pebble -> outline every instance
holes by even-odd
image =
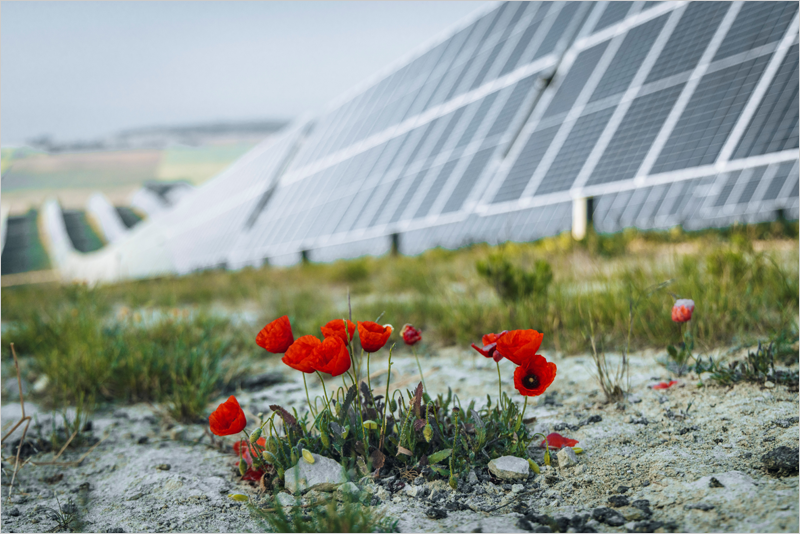
[[[504,480],[522,480],[527,479],[530,469],[528,461],[524,459],[512,456],[503,456],[499,458],[491,460],[488,465],[489,471],[498,478]]]
[[[775,388],[775,384],[774,383],[770,381],[766,381],[764,385],[766,388],[770,389]]]
[[[520,484],[515,484],[511,486],[511,489],[512,493],[519,493],[523,491],[524,491],[524,485]]]
[[[171,465],[169,464],[160,464],[155,466],[155,469],[165,471],[167,471],[171,469]]]
[[[286,470],[285,477],[285,487],[292,493],[304,492],[313,489],[324,491],[331,491],[346,481],[344,468],[339,463],[332,459],[311,452],[315,462],[311,465],[304,459],[300,459],[296,465]]]
[[[468,475],[467,482],[471,485],[476,485],[480,482],[474,470],[470,470]]]
[[[601,507],[593,510],[592,514],[592,518],[613,527],[618,527],[625,524],[625,518],[618,512],[606,507]]]
[[[20,516],[20,512],[18,508],[14,507],[13,507],[8,511],[8,515],[13,516],[11,517],[16,517]]]
[[[769,473],[779,476],[790,476],[798,474],[798,459],[800,451],[796,448],[793,449],[786,446],[780,446],[761,457],[764,466]]]
[[[613,495],[607,499],[610,505],[614,507],[620,507],[629,505],[629,498],[623,495]]]
[[[432,507],[427,509],[425,513],[427,517],[437,520],[439,519],[443,519],[447,517],[447,512],[440,508]]]
[[[567,468],[578,464],[578,459],[576,454],[571,447],[563,447],[557,454],[558,462],[560,468]]]

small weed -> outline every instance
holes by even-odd
[[[249,504],[250,511],[261,523],[266,531],[280,533],[291,533],[312,532],[316,533],[337,532],[357,533],[362,532],[398,532],[397,527],[398,521],[382,515],[355,499],[346,498],[341,504],[332,496],[304,506],[294,506],[286,513],[274,495],[266,507],[259,507]]]
[[[536,260],[532,270],[526,270],[514,265],[501,253],[491,254],[486,260],[479,260],[476,264],[477,272],[492,285],[500,298],[505,301],[519,301],[530,297],[541,298],[545,297],[553,278],[552,269],[549,263],[544,260]]]
[[[765,347],[759,342],[755,352],[749,351],[747,357],[743,360],[736,360],[725,365],[709,357],[707,359],[699,358],[693,368],[696,373],[711,373],[711,379],[721,385],[728,386],[740,382],[750,382],[763,384],[767,381],[796,387],[798,380],[798,372],[776,371],[774,365],[775,356],[774,351],[775,344],[771,343]]]
[[[244,352],[249,336],[240,335],[228,321],[201,315],[190,318],[129,315],[119,320],[109,319],[107,312],[108,308],[98,291],[80,286],[71,286],[64,301],[31,308],[27,316],[11,325],[3,334],[3,339],[15,340],[20,350],[28,355],[32,374],[40,377],[45,376],[48,386],[40,397],[46,405],[59,406],[65,403],[78,404],[84,409],[99,401],[153,401],[166,402],[175,418],[184,421],[196,420],[203,412],[210,397],[223,383],[223,378],[235,379],[237,374],[228,372],[237,362],[228,355]]]

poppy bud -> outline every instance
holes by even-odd
[[[369,430],[373,430],[378,428],[378,426],[376,422],[371,420],[367,420],[363,422],[363,426],[364,428]]]
[[[247,464],[244,459],[240,459],[239,466],[238,466],[241,476],[244,476],[247,470]]]
[[[296,464],[299,460],[299,456],[296,448],[292,448],[291,451],[290,456],[292,464]]]
[[[535,474],[540,474],[540,469],[537,463],[532,460],[533,459],[528,459],[528,462],[531,469]]]
[[[346,439],[349,433],[350,426],[346,426],[341,434],[342,439]]]
[[[302,449],[302,455],[305,461],[310,464],[314,464],[315,460],[311,452],[306,449]]]
[[[262,453],[262,457],[267,463],[272,464],[277,464],[278,462],[277,458],[274,454],[269,451],[265,451]]]
[[[545,465],[549,466],[551,464],[550,457],[549,448],[545,450],[544,461]]]
[[[449,479],[449,484],[452,489],[457,490],[457,482],[455,477],[451,475]]]
[[[431,440],[433,435],[432,427],[430,423],[427,423],[423,431],[423,435],[426,441],[426,442],[430,443]]]
[[[247,496],[240,494],[229,494],[228,497],[235,501],[240,502],[246,502],[250,500]]]
[[[573,447],[573,451],[577,454],[581,454],[583,451],[583,449],[579,447]]]
[[[277,469],[277,473],[280,480],[284,480],[284,478],[285,472],[283,468],[279,467]]]
[[[257,442],[262,433],[262,428],[258,428],[250,434],[249,440],[251,444],[253,444]]]
[[[320,438],[322,443],[325,448],[327,448],[330,446],[330,442],[327,431],[324,431],[320,433]]]
[[[278,440],[273,436],[272,435],[267,442],[267,447],[270,452],[274,455],[277,454],[279,449],[278,444]]]
[[[421,340],[421,331],[409,324],[405,324],[401,331],[401,335],[405,344],[412,346]]]

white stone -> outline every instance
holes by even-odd
[[[287,470],[285,474],[285,488],[294,494],[305,492],[312,489],[323,491],[332,491],[346,481],[344,468],[334,460],[312,453],[314,463],[310,464],[301,458],[295,466]]]
[[[770,381],[766,381],[764,385],[766,388],[770,389],[775,387],[775,385],[774,383]]]
[[[499,458],[491,460],[488,465],[490,472],[500,479],[505,480],[523,480],[527,478],[529,474],[529,464],[527,460],[512,456],[503,456]]]
[[[556,455],[558,459],[560,469],[561,468],[565,468],[577,465],[578,461],[577,455],[571,447],[563,447]]]
[[[521,484],[513,484],[511,489],[512,493],[519,493],[523,491],[524,490],[524,486]]]

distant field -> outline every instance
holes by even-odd
[[[160,180],[169,181],[182,180],[198,185],[219,173],[254,146],[254,142],[238,142],[234,143],[192,147],[174,147],[164,150],[101,151],[93,152],[48,154],[25,149],[2,149],[2,183],[3,203],[9,207],[12,214],[21,214],[32,208],[38,207],[48,196],[56,196],[66,209],[84,209],[89,196],[96,191],[102,191],[114,205],[125,205],[129,196],[145,182]]]
[[[253,147],[254,143],[233,143],[222,145],[195,147],[173,147],[163,151],[156,175],[157,179],[164,180],[184,180],[197,185],[202,183],[218,174]]]

